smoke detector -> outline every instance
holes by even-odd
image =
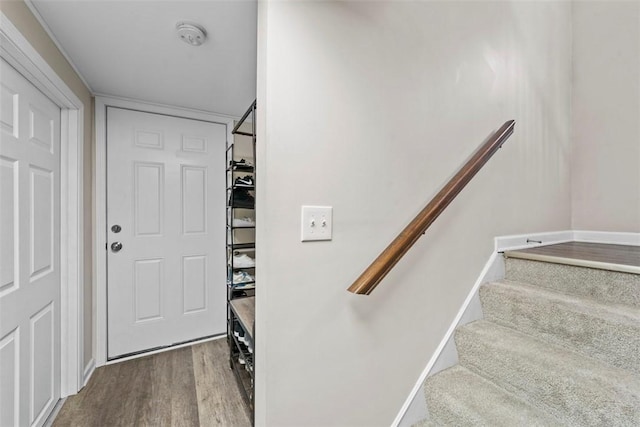
[[[193,46],[199,46],[204,43],[206,37],[206,33],[205,29],[198,25],[193,23],[185,22],[179,22],[176,26],[177,33],[181,40]]]

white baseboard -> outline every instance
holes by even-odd
[[[496,252],[502,252],[506,250],[515,250],[546,245],[568,242],[574,240],[574,232],[569,230],[567,231],[545,232],[495,237],[495,248]]]
[[[89,380],[96,368],[95,358],[92,358],[86,366],[83,373],[83,387],[86,386]]]
[[[457,360],[457,353],[453,337],[457,327],[482,318],[478,289],[484,283],[504,279],[504,260],[498,253],[505,251],[575,241],[595,242],[617,244],[640,245],[640,233],[614,233],[565,230],[560,231],[501,236],[494,239],[494,252],[488,260],[442,340],[424,369],[392,424],[392,427],[401,427],[410,426],[426,417],[426,406],[417,401],[414,405],[415,398],[422,392],[423,384],[427,377],[456,364]]]
[[[573,231],[575,241],[597,243],[617,244],[624,245],[640,246],[640,233],[626,232],[613,232],[591,231]]]
[[[44,422],[43,427],[52,427],[56,418],[58,415],[63,406],[66,401],[67,397],[66,397],[59,399],[52,411]]]
[[[630,232],[611,232],[595,231],[573,230],[551,232],[535,233],[496,237],[495,244],[496,251],[501,252],[505,250],[514,250],[545,245],[555,244],[572,241],[596,243],[614,244],[640,246],[640,233]]]

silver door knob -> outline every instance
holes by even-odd
[[[122,248],[123,247],[122,243],[118,242],[115,242],[111,244],[111,250],[114,252],[119,252]]]
[[[121,226],[117,224],[116,224],[111,227],[111,231],[115,233],[119,233],[121,230]]]

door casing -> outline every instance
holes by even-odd
[[[105,95],[98,95],[95,99],[95,168],[94,191],[96,213],[95,217],[94,238],[95,245],[94,256],[94,282],[96,286],[96,366],[102,366],[109,363],[117,363],[121,361],[150,355],[147,353],[107,362],[107,263],[106,184],[107,180],[106,155],[106,107],[117,107],[144,112],[162,114],[181,118],[201,120],[225,125],[227,132],[227,140],[230,139],[234,121],[237,117],[211,113],[203,111],[157,104]],[[170,350],[177,347],[169,347],[158,351]]]
[[[0,10],[0,56],[21,73],[31,83],[61,108],[61,172],[61,192],[60,214],[61,228],[60,232],[61,306],[61,353],[60,357],[61,369],[61,397],[77,393],[87,382],[95,367],[94,358],[83,364],[83,348],[84,341],[83,306],[84,297],[83,286],[84,271],[83,189],[84,104],[57,74],[4,13]]]

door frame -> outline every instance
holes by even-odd
[[[60,180],[60,232],[60,309],[61,347],[60,361],[61,369],[61,398],[77,393],[85,384],[93,370],[93,358],[83,367],[84,325],[83,321],[84,281],[84,271],[83,192],[84,104],[41,56],[4,13],[0,10],[0,56],[21,73],[25,78],[61,108],[61,150],[60,165],[61,169]]]
[[[107,360],[107,342],[108,338],[107,327],[107,227],[106,216],[107,206],[106,201],[107,193],[106,189],[107,179],[106,154],[106,115],[107,107],[114,107],[143,112],[161,114],[180,118],[200,120],[225,125],[227,142],[229,141],[234,122],[238,117],[192,109],[148,102],[100,94],[96,94],[95,101],[95,165],[94,194],[96,211],[94,216],[96,223],[94,229],[94,282],[96,286],[96,367],[151,354],[147,352],[111,362]],[[165,351],[165,348],[153,352]],[[178,347],[167,347],[168,350]]]

